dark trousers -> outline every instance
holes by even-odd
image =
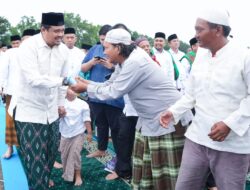
[[[98,150],[104,151],[107,149],[109,134],[109,127],[111,130],[111,136],[113,143],[115,151],[116,153],[117,151],[117,138],[119,130],[119,118],[122,113],[122,109],[120,108],[105,104],[100,103],[96,103],[90,102],[90,108],[92,111],[96,126],[97,126],[98,144]]]
[[[210,173],[207,180],[206,185],[207,188],[217,187],[216,186],[215,180],[212,173],[210,171]]]
[[[131,177],[132,175],[132,154],[135,136],[135,129],[138,117],[134,116],[130,116],[126,117],[123,113],[119,120],[120,124],[120,128],[117,141],[117,161],[115,169],[116,173],[121,177]]]

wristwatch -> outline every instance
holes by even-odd
[[[68,77],[64,77],[62,83],[63,86],[68,86],[69,84],[69,82]]]

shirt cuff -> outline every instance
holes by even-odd
[[[59,87],[64,85],[63,84],[64,77],[59,77],[57,80],[56,78],[57,84]]]
[[[93,85],[93,83],[89,83],[87,87],[87,89],[88,97],[93,98],[95,98],[96,85]]]
[[[170,111],[173,115],[173,121],[174,125],[178,124],[178,123],[180,119],[177,114],[178,113],[175,113],[174,109],[171,109],[171,107],[167,110]]]
[[[250,121],[248,119],[244,119],[243,116],[236,114],[234,114],[230,116],[224,120],[223,121],[229,128],[239,136],[242,136],[249,130],[250,126],[250,124],[246,121]]]

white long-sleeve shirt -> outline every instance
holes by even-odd
[[[19,53],[20,79],[20,92],[17,101],[16,120],[23,122],[29,122],[45,124],[50,123],[58,119],[58,106],[63,106],[65,100],[66,88],[62,86],[62,82],[63,78],[67,76],[69,70],[70,64],[68,61],[68,56],[69,50],[65,45],[61,43],[60,45],[52,47],[52,48],[47,45],[40,33],[24,41],[19,48]]]
[[[85,56],[84,52],[79,49],[80,48],[74,47],[71,49],[69,49],[69,61],[71,65],[69,73],[69,75],[73,77],[73,78],[77,77],[79,73],[81,70],[81,68],[82,62]]]
[[[158,51],[157,49],[153,47],[152,49],[154,53],[155,57],[156,55],[156,60],[159,62],[161,67],[160,67],[164,72],[168,78],[172,80],[173,84],[175,85],[174,75],[174,71],[171,55],[166,50],[162,50],[162,52]]]
[[[170,48],[169,51],[170,54],[172,55],[177,67],[179,72],[179,76],[177,80],[176,79],[176,84],[175,84],[177,89],[181,89],[181,90],[184,94],[185,88],[185,82],[187,79],[185,68],[183,64],[179,61],[185,54],[183,52],[179,51],[177,53],[175,52]],[[172,65],[172,66],[174,70],[173,63]]]
[[[8,50],[3,54],[1,58],[0,75],[0,89],[1,87],[5,90],[3,90],[4,94],[13,95],[13,94],[16,90],[19,79],[18,74],[18,49],[20,48],[12,48]]]
[[[82,133],[86,130],[86,128],[84,124],[85,121],[91,121],[90,116],[90,110],[88,104],[84,101],[77,98],[72,101],[70,101],[66,100],[65,104],[66,116],[60,119],[60,132],[62,136],[66,138],[70,138]]]
[[[196,114],[192,123],[189,127],[186,133],[186,137],[197,143],[216,150],[245,154],[250,154],[250,53],[245,49],[237,46],[231,42],[230,42],[219,50],[213,58],[210,51],[199,48],[197,55],[192,68],[191,74],[189,77],[185,94],[180,100],[169,109],[173,113],[174,119],[177,122],[185,111],[195,106]],[[223,142],[214,141],[207,136],[211,131],[211,127],[217,122],[222,121],[232,130]]]

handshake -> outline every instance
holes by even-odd
[[[72,90],[77,93],[82,93],[87,91],[88,84],[91,83],[87,80],[81,79],[80,77],[74,78],[71,76],[69,76],[64,78],[62,84],[65,86],[70,86],[71,90]]]

